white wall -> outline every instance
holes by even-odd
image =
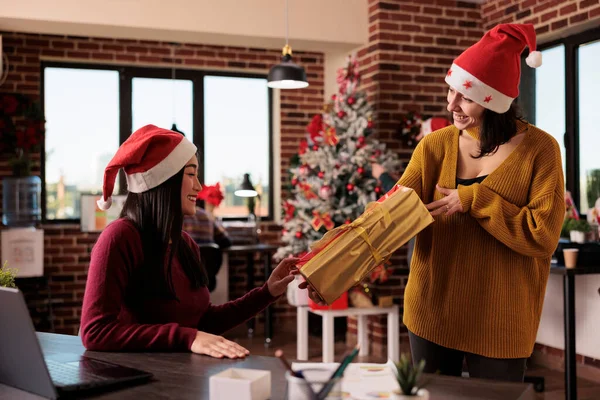
[[[598,291],[600,287],[600,275],[578,275],[575,279],[576,339],[576,353],[600,360],[600,295]],[[559,275],[550,275],[546,292],[543,311],[537,338],[537,342],[545,345],[564,350],[564,325],[563,302],[563,277]]]
[[[57,0],[0,0],[0,30],[88,36],[111,37],[268,48],[281,48],[285,44],[284,9],[285,0]],[[368,42],[368,25],[367,0],[289,0],[289,27],[290,43],[295,50],[332,51],[348,51]]]

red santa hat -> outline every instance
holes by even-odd
[[[151,125],[146,125],[133,133],[119,148],[105,170],[103,186],[103,196],[97,203],[100,209],[107,210],[112,205],[112,196],[115,180],[119,170],[123,168],[126,176],[128,191],[135,193],[141,193],[158,186],[179,172],[196,152],[197,147],[179,133]]]
[[[455,59],[445,78],[446,82],[453,88],[478,104],[497,113],[505,113],[519,93],[518,89],[520,78],[521,54],[526,46],[529,47],[530,52],[526,60],[527,64],[534,69],[542,65],[542,54],[536,50],[536,39],[535,30],[532,24],[499,24],[486,33],[480,41],[467,49]]]

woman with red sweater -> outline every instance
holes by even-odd
[[[283,294],[296,272],[296,258],[285,259],[275,268],[267,282],[238,299],[216,307],[210,303],[206,272],[201,262],[198,247],[182,229],[183,216],[195,214],[196,195],[202,189],[197,177],[198,165],[195,146],[180,134],[151,125],[147,125],[133,133],[121,146],[107,167],[104,175],[103,198],[97,203],[101,209],[108,209],[111,204],[111,196],[118,170],[124,168],[129,192],[119,219],[110,224],[101,234],[92,251],[81,319],[81,335],[84,346],[89,350],[104,351],[189,351],[218,358],[232,358],[245,357],[249,352],[245,348],[218,335],[248,320]]]

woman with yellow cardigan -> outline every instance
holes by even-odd
[[[552,255],[557,246],[565,210],[563,197],[564,183],[559,145],[553,137],[521,119],[513,102],[518,95],[520,72],[520,56],[526,44],[530,50],[526,63],[533,68],[541,65],[541,53],[535,51],[535,32],[532,25],[502,24],[487,32],[480,41],[462,53],[446,73],[448,110],[452,113],[454,124],[429,135],[421,141],[398,184],[415,189],[436,220],[417,237],[410,273],[405,293],[404,322],[408,329],[413,360],[426,359],[426,372],[439,371],[443,374],[461,376],[464,357],[471,377],[522,382],[527,359],[532,353],[539,324]]]
[[[435,222],[417,236],[404,298],[404,323],[408,327],[413,361],[426,360],[425,372],[461,376],[464,358],[471,377],[522,382],[527,359],[532,353],[539,324],[552,255],[557,246],[565,210],[563,197],[564,187],[560,149],[553,137],[521,119],[513,102],[518,95],[520,72],[520,56],[526,45],[531,49],[526,63],[533,68],[541,65],[541,54],[535,50],[535,32],[532,25],[502,24],[487,32],[480,41],[462,53],[446,73],[448,109],[452,114],[453,125],[431,133],[420,142],[398,184],[414,189],[435,218]],[[309,288],[309,295],[318,302],[318,295]]]

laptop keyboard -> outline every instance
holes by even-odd
[[[57,386],[66,386],[86,384],[107,381],[109,378],[91,373],[78,366],[67,364],[46,359],[47,366],[52,380]]]

